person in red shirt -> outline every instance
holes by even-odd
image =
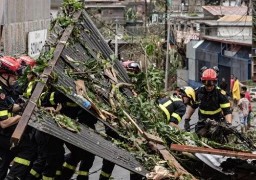
[[[235,78],[233,74],[231,74],[230,81],[230,96],[232,99],[232,93],[235,80]]]
[[[241,89],[241,93],[244,93],[245,95],[245,99],[246,97],[249,101],[249,112],[247,120],[247,131],[251,126],[251,118],[250,118],[252,110],[251,97],[249,92],[247,91],[247,87],[246,86],[242,86]]]

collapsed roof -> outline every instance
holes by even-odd
[[[95,132],[88,129],[88,127],[81,124],[81,131],[78,133],[73,133],[63,128],[58,127],[53,118],[50,116],[37,109],[36,103],[40,96],[49,77],[52,73],[56,73],[58,76],[58,81],[56,86],[60,86],[65,87],[73,92],[68,94],[64,91],[61,91],[77,104],[75,97],[70,94],[76,93],[75,83],[73,79],[64,73],[64,67],[68,66],[76,72],[80,72],[83,70],[82,66],[83,62],[90,60],[98,61],[99,55],[103,58],[110,60],[113,53],[93,23],[88,15],[83,9],[74,14],[74,19],[78,22],[70,25],[66,28],[61,27],[57,22],[50,33],[49,37],[46,43],[52,47],[56,47],[54,51],[53,57],[49,62],[49,66],[45,68],[43,73],[41,75],[42,82],[38,82],[28,103],[25,109],[21,119],[12,137],[13,142],[18,142],[22,135],[25,129],[27,124],[41,131],[48,133],[74,145],[112,162],[131,171],[145,176],[147,170],[128,152],[118,147]],[[114,67],[119,73],[119,77],[128,82],[129,78],[120,63],[116,61]],[[85,109],[81,103],[80,106],[93,115],[106,126],[114,131],[117,131],[105,120],[99,118],[89,110]],[[74,30],[80,30],[80,38],[75,37]],[[71,46],[73,38],[77,38],[77,41]],[[74,62],[72,59],[81,63],[81,67]],[[107,80],[105,82],[107,86],[112,87]],[[129,94],[128,89],[126,94]]]

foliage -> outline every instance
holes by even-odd
[[[147,79],[146,77],[146,73],[142,72],[138,74],[130,74],[130,76],[135,84],[135,89],[142,97],[143,95],[143,100],[148,99],[148,98],[155,99],[158,97],[162,96],[164,87],[164,81],[163,83],[164,76],[164,72],[152,66],[151,65],[148,69],[147,74]],[[150,87],[148,90],[147,83],[151,86]]]
[[[31,69],[30,66],[27,66],[23,74],[19,77],[18,82],[18,83],[22,88],[27,82],[27,75],[31,73],[32,73],[37,76],[37,77],[40,81],[40,77],[39,76],[48,65],[48,62],[52,59],[54,50],[54,48],[52,48],[48,51],[44,51],[46,52],[41,53],[40,57],[36,60],[36,66]]]

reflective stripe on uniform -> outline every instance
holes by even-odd
[[[42,180],[54,180],[54,177],[50,177],[44,176],[43,175]]]
[[[33,169],[31,169],[30,172],[30,174],[37,178],[41,177],[40,176],[40,174]]]
[[[171,96],[170,99],[173,101],[182,101],[182,99],[178,97]]]
[[[167,121],[171,120],[170,119],[170,114],[166,107],[164,105],[160,104],[159,105],[159,106],[164,113],[165,113],[167,117]],[[165,102],[165,104],[166,104],[166,103]]]
[[[174,112],[173,112],[171,116],[177,119],[179,123],[181,120],[181,119],[180,115]]]
[[[230,107],[230,103],[226,103],[224,104],[220,104],[221,109],[222,108],[226,108]]]
[[[33,81],[29,83],[28,86],[27,90],[26,91],[23,95],[27,98],[29,98],[31,96],[32,88],[33,90],[34,81]]]
[[[0,111],[0,117],[9,116],[8,114],[8,110],[4,110]]]
[[[74,171],[76,168],[76,166],[73,166],[65,162],[64,161],[63,167],[65,167],[66,168]]]
[[[57,176],[60,176],[62,174],[60,170],[57,170],[56,173]]]
[[[50,95],[50,100],[49,100],[51,105],[55,105],[54,98],[55,91],[54,93],[53,91]]]
[[[165,107],[169,106],[172,102],[173,101],[169,100],[162,105]]]
[[[102,171],[100,175],[101,175],[108,178],[112,175],[107,173],[106,173]]]
[[[40,98],[38,100],[38,106],[41,106],[41,100],[43,100],[45,98],[46,94],[46,92],[43,92],[40,96]]]
[[[14,160],[14,162],[27,166],[31,165],[30,164],[30,161],[19,157],[15,157]]]
[[[88,174],[88,171],[77,171],[77,174],[81,176],[88,176],[89,172]]]
[[[13,113],[9,112],[8,115],[8,117],[12,117],[13,115]]]
[[[214,111],[207,111],[200,109],[200,112],[203,114],[209,115],[213,115],[218,113],[222,111],[220,107],[219,109],[218,109]]]

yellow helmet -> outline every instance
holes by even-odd
[[[188,97],[190,100],[191,104],[194,104],[196,99],[195,91],[192,87],[188,86],[185,86],[180,88],[180,92],[182,97]]]

